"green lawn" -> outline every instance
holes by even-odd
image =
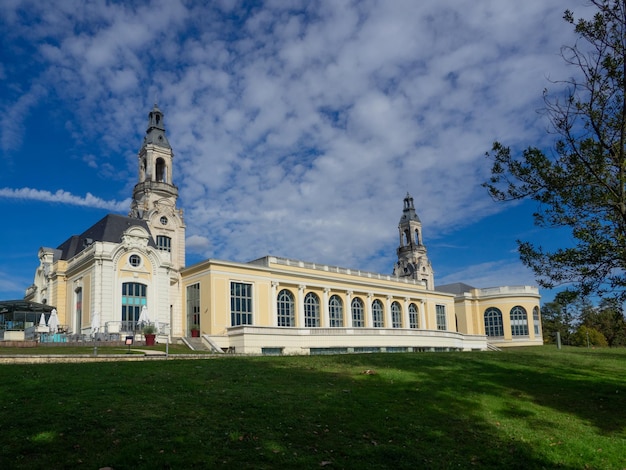
[[[384,354],[296,357],[217,357],[213,359],[102,363],[15,365],[0,365],[0,469],[72,468],[157,469],[227,468],[242,469],[284,468],[503,469],[626,469],[626,350],[606,349],[598,350],[539,347],[498,352]]]

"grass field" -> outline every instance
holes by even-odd
[[[216,357],[212,359],[133,362],[23,365],[0,365],[0,469],[100,469],[198,469],[211,468],[261,469],[265,468],[430,469],[626,469],[626,350],[606,349],[592,350],[539,347],[498,352],[383,354],[295,357]]]

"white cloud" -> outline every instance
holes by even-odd
[[[212,6],[165,1],[136,4],[92,3],[65,0],[54,10],[30,1],[19,7],[4,6],[3,28],[31,42],[42,67],[24,83],[24,93],[0,100],[0,110],[9,111],[0,132],[3,148],[16,148],[32,104],[45,99],[45,89],[70,105],[76,139],[96,139],[102,145],[128,156],[136,151],[148,108],[156,99],[165,114],[169,138],[176,154],[175,178],[187,222],[189,253],[245,261],[268,253],[365,269],[393,264],[394,250],[381,257],[378,250],[393,244],[405,192],[414,195],[418,212],[432,238],[499,210],[480,186],[488,170],[484,155],[495,138],[517,145],[545,138],[536,112],[547,77],[568,76],[557,54],[561,44],[573,42],[571,28],[560,19],[565,8],[579,8],[578,2],[531,0],[515,5],[497,0],[479,2],[444,0],[436,2],[396,1],[273,1],[245,10],[243,2],[213,2]],[[127,203],[26,189],[0,191],[1,197],[25,197],[117,207]],[[98,165],[102,174],[111,174],[111,161],[86,156],[85,165]],[[5,66],[3,74],[15,83],[17,79]],[[128,168],[135,168],[134,156],[129,156]],[[132,186],[135,177],[131,171],[127,186]],[[42,21],[28,21],[39,15]]]
[[[109,201],[103,200],[89,193],[83,197],[74,195],[63,190],[59,190],[53,193],[49,191],[29,188],[21,188],[17,189],[9,188],[0,188],[0,198],[18,199],[25,200],[33,200],[73,205],[110,210],[116,212],[123,212],[129,210],[131,201],[130,198],[123,201]]]

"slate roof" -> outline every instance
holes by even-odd
[[[93,243],[99,241],[117,243],[121,243],[123,233],[132,226],[138,226],[143,228],[149,233],[151,233],[146,221],[116,214],[109,214],[81,234],[72,236],[57,248],[61,253],[60,259],[66,260],[71,258],[81,252]],[[156,248],[153,238],[151,236],[148,241],[149,246]]]
[[[458,296],[471,290],[476,288],[467,284],[458,282],[459,283],[445,284],[447,285],[436,286],[435,289],[437,291],[454,294]]]

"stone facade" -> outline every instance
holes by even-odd
[[[141,311],[145,308],[151,321],[171,338],[190,337],[195,326],[200,330],[202,343],[216,351],[252,354],[308,354],[337,352],[448,350],[484,350],[491,346],[542,344],[538,289],[528,286],[479,289],[462,284],[435,287],[434,274],[423,239],[422,226],[410,194],[405,196],[399,225],[399,244],[393,274],[387,275],[276,257],[265,257],[245,264],[210,259],[185,268],[185,224],[182,210],[177,208],[178,190],[174,184],[173,151],[165,135],[164,116],[156,105],[150,112],[144,142],[138,154],[138,178],[128,216],[110,214],[79,235],[72,236],[57,248],[41,248],[33,285],[27,291],[25,300],[56,306],[61,321],[71,336],[99,332],[124,335],[137,331]]]

